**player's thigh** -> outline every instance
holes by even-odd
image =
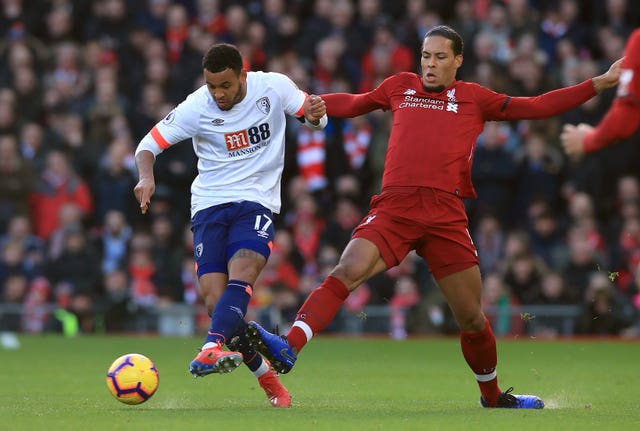
[[[191,229],[193,233],[194,255],[196,266],[197,274],[199,278],[208,273],[227,273],[227,249],[229,234],[228,220],[230,216],[231,207],[229,203],[208,208],[197,212],[191,222]]]
[[[269,258],[273,244],[274,234],[273,215],[270,210],[256,203],[250,202],[242,202],[238,212],[229,229],[229,234],[227,250],[229,279],[238,279],[253,284]]]
[[[331,275],[343,281],[348,289],[352,291],[365,281],[380,272],[386,269],[386,265],[376,245],[368,239],[362,238],[353,238],[348,244],[342,254],[336,267],[332,270]]]

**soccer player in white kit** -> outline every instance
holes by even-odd
[[[270,255],[274,233],[273,214],[280,211],[280,185],[284,162],[285,130],[285,114],[295,116],[312,128],[322,128],[327,124],[326,110],[322,98],[304,93],[286,76],[278,73],[248,72],[244,69],[241,55],[235,46],[228,44],[216,44],[209,49],[202,61],[205,85],[193,92],[161,121],[157,123],[138,145],[135,157],[139,180],[134,189],[142,214],[147,212],[155,187],[153,168],[155,157],[167,148],[190,137],[198,160],[198,174],[191,186],[191,227],[194,234],[194,250],[200,289],[211,317],[211,325],[202,348],[189,367],[194,377],[230,372],[244,361],[257,378],[274,407],[290,407],[290,396],[275,372],[246,339],[244,319],[252,292],[252,287]],[[226,343],[230,351],[221,350]]]

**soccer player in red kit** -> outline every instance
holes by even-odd
[[[477,254],[468,230],[468,221],[462,199],[476,197],[471,181],[471,171],[476,141],[486,121],[545,118],[572,109],[594,96],[603,89],[616,85],[619,77],[619,62],[614,63],[606,73],[577,85],[543,94],[537,97],[512,97],[494,92],[476,84],[456,80],[455,75],[462,62],[463,41],[456,31],[446,26],[436,26],[424,38],[421,55],[421,75],[405,72],[390,76],[371,92],[355,95],[342,93],[323,95],[328,116],[355,117],[377,109],[392,110],[393,122],[386,156],[381,193],[371,198],[370,211],[356,228],[337,265],[319,287],[312,292],[299,310],[294,324],[285,337],[270,333],[255,322],[250,322],[246,335],[254,346],[269,359],[276,370],[284,374],[292,368],[299,352],[312,336],[327,327],[351,291],[371,277],[398,264],[412,249],[427,262],[461,329],[460,341],[464,358],[475,375],[480,388],[482,405],[486,407],[542,408],[545,404],[538,396],[510,394],[512,387],[503,392],[498,386],[496,340],[481,307],[482,284]]]
[[[640,29],[636,29],[631,35],[627,43],[621,67],[620,83],[617,92],[617,97],[609,110],[598,126],[594,128],[588,124],[572,125],[564,125],[561,137],[562,144],[566,153],[570,155],[580,155],[584,153],[592,152],[604,147],[616,141],[630,137],[640,126]]]

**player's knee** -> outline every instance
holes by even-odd
[[[481,313],[468,313],[470,314],[459,316],[457,318],[459,327],[462,331],[469,332],[478,332],[483,330],[485,326],[485,322],[484,317]]]
[[[366,275],[368,272],[368,268],[363,265],[353,264],[346,262],[340,262],[334,269],[330,275],[343,281],[349,290],[353,290],[365,280]]]

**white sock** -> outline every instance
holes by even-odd
[[[267,365],[267,361],[263,360],[261,364],[257,370],[253,371],[252,372],[255,377],[258,378],[265,374],[269,371],[269,366]]]
[[[202,346],[201,351],[207,349],[217,347],[219,347],[219,344],[215,342],[207,342]]]
[[[310,326],[303,321],[295,321],[292,327],[297,327],[301,329],[305,334],[308,343],[310,341],[313,336],[313,332]]]

